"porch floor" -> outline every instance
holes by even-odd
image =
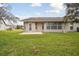
[[[20,33],[24,35],[25,34],[44,34],[41,32],[22,32],[24,33]]]

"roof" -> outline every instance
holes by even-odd
[[[50,21],[57,22],[63,22],[63,17],[32,17],[30,18],[25,19],[22,21],[27,22],[52,22]]]

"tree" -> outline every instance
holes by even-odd
[[[0,23],[2,23],[6,25],[7,25],[6,21],[7,21],[11,24],[18,22],[16,21],[20,19],[19,18],[15,16],[10,12],[11,8],[11,6],[7,4],[1,3],[0,6],[1,4],[0,9]]]
[[[74,22],[79,22],[78,15],[79,17],[79,3],[65,3],[64,5],[66,8],[66,15],[64,17],[64,22],[65,24],[64,29],[66,27],[67,23],[68,21],[69,23],[69,21],[73,23]]]

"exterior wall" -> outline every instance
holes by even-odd
[[[67,32],[71,32],[74,31],[74,27],[73,24],[69,23],[68,22],[65,26],[65,29],[63,29]],[[70,28],[72,25],[73,29],[71,30]]]
[[[40,31],[45,32],[64,32],[62,31],[66,30],[68,32],[73,31],[77,31],[77,28],[79,24],[75,23],[73,23],[73,25],[70,24],[72,23],[68,23],[67,22],[66,27],[63,22],[62,25],[62,29],[58,29],[54,30],[47,29],[47,23],[46,22],[42,24],[44,24],[44,29],[42,31],[42,27],[41,23],[38,23],[37,27],[38,29],[35,28],[35,26],[36,26],[34,22],[33,23],[31,22],[27,23],[24,23],[24,25],[25,31],[30,32],[40,32]],[[29,28],[29,24],[31,24],[32,30],[30,31]],[[73,26],[73,30],[70,29],[70,25],[71,26]],[[64,25],[65,27],[65,28],[64,30]]]
[[[77,31],[77,27],[79,27],[78,24],[79,23],[74,23],[73,26],[74,27],[73,31]]]
[[[34,29],[38,32],[44,31],[45,30],[41,27],[44,26],[44,23],[37,23],[37,30],[36,28]],[[35,24],[35,26],[36,26],[36,25]]]
[[[52,30],[47,29],[47,23],[44,23],[44,32],[63,32],[63,23],[62,25],[62,29],[58,30],[60,29]]]
[[[68,23],[64,26],[67,28],[64,29],[68,32],[69,31],[71,31],[70,28],[70,23]]]
[[[4,25],[5,24],[0,24],[0,30],[6,30],[10,28],[15,29],[13,27]]]
[[[77,31],[77,28],[79,24],[74,22],[71,26],[71,23],[67,23],[66,27],[66,31],[72,32]],[[70,28],[72,25],[73,29],[71,30]]]
[[[47,27],[47,23],[45,22],[44,24],[43,22],[44,26],[44,30],[43,28],[42,30],[42,23],[39,23],[37,25],[37,30],[35,27],[35,23],[31,23],[33,22],[29,23],[31,22],[27,23],[24,23],[24,25],[25,31],[30,32],[40,32],[40,31],[45,32],[63,32],[63,28],[59,30],[60,29],[54,30],[48,30]],[[30,31],[29,30],[29,24],[31,24],[32,30]],[[65,24],[62,24],[62,28],[63,26]]]
[[[35,31],[35,23],[24,23],[24,27],[25,31],[30,32],[29,28],[29,24],[31,24],[32,30],[30,31]]]
[[[32,27],[32,31],[36,32],[35,31],[35,23],[31,23]]]
[[[24,31],[27,31],[28,29],[28,23],[24,22]]]
[[[0,23],[0,30],[6,30],[6,26],[5,25],[1,25]]]

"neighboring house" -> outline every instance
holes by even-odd
[[[10,25],[0,24],[0,30],[11,30],[11,29],[13,30],[17,27],[14,25]]]
[[[34,17],[26,19],[22,20],[24,21],[24,30],[28,32],[63,32],[64,30],[68,31],[77,31],[78,24],[74,22],[75,23],[71,23],[70,21],[66,24],[66,28],[64,24],[64,22],[63,17]],[[65,28],[65,29],[63,28],[65,27]]]
[[[0,25],[0,30],[5,30],[7,27],[5,25],[1,24]]]

